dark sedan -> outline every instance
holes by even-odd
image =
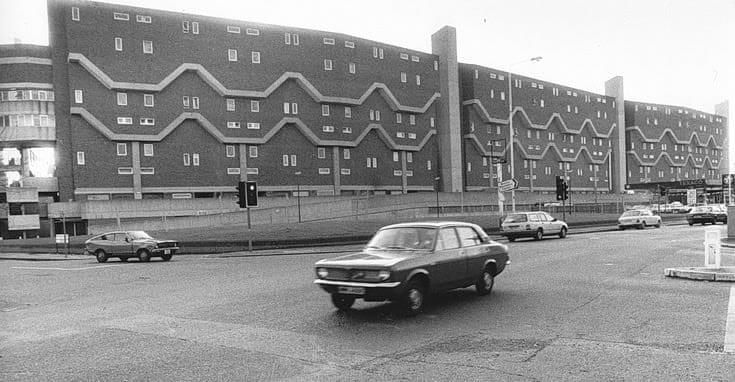
[[[150,261],[151,257],[160,257],[165,261],[169,261],[179,248],[178,242],[171,240],[161,240],[155,239],[143,231],[114,231],[94,236],[85,242],[85,254],[94,255],[99,263],[103,263],[112,257],[116,257],[124,262],[131,258],[137,258],[142,262],[146,262]]]
[[[474,224],[459,222],[423,222],[397,224],[384,227],[377,232],[361,252],[330,259],[319,260],[315,265],[316,277],[314,282],[331,295],[332,302],[340,310],[350,309],[357,298],[366,301],[395,301],[410,315],[416,314],[423,308],[426,294],[474,285],[479,296],[489,294],[494,286],[494,278],[504,270],[509,261],[507,246],[490,240],[482,228]]]
[[[703,225],[707,223],[716,224],[717,220],[716,214],[712,206],[696,206],[690,210],[687,214],[686,218],[689,225],[691,225],[699,223]]]

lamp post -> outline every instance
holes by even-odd
[[[508,108],[509,112],[508,117],[509,130],[510,142],[510,178],[514,180],[514,146],[515,134],[512,119],[513,121],[512,90],[512,73],[508,70],[508,98],[509,96]],[[511,195],[512,211],[515,212],[516,208],[515,189],[511,189]],[[537,56],[529,59],[518,62],[517,64],[529,61],[534,62],[539,62],[542,58],[541,56]]]
[[[300,189],[300,179],[301,171],[300,171],[295,172],[295,173],[297,185],[297,197],[298,217],[298,222],[301,223],[302,219],[301,220],[301,216]]]
[[[440,177],[435,177],[435,181],[436,199],[436,211],[437,209],[436,215],[438,219],[439,217],[439,180],[442,178]]]

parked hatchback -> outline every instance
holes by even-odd
[[[95,236],[85,241],[85,254],[94,255],[99,263],[103,263],[112,257],[116,257],[125,262],[130,258],[137,258],[142,262],[146,262],[150,261],[151,257],[160,257],[165,261],[169,261],[179,248],[178,242],[171,240],[161,240],[155,239],[143,231],[113,231]]]
[[[501,234],[506,237],[512,242],[521,237],[531,237],[537,240],[541,240],[544,236],[557,235],[561,238],[565,238],[568,230],[568,224],[553,217],[549,214],[543,211],[535,211],[533,212],[517,212],[509,214],[503,221],[501,225]]]
[[[638,209],[626,211],[618,218],[618,228],[621,230],[634,227],[640,229],[650,226],[658,228],[661,226],[661,217],[652,213],[652,211],[645,209]]]

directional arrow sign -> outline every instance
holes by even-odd
[[[505,192],[509,191],[513,189],[517,189],[518,187],[518,183],[516,179],[508,179],[510,180],[503,181],[498,184],[499,188],[501,192]]]

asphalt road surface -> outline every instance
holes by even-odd
[[[307,254],[284,256],[231,257],[196,255],[174,257],[171,262],[96,263],[93,259],[52,262],[0,261],[0,380],[238,380],[253,381],[276,380],[621,380],[735,380],[735,355],[722,352],[732,284],[664,278],[663,268],[677,266],[700,266],[703,260],[704,226],[666,226],[660,229],[601,232],[535,241],[521,240],[510,244],[512,265],[498,277],[492,295],[478,298],[471,288],[436,296],[418,317],[402,317],[390,304],[357,302],[352,312],[340,313],[333,308],[327,294],[313,285],[313,262],[332,254]]]

